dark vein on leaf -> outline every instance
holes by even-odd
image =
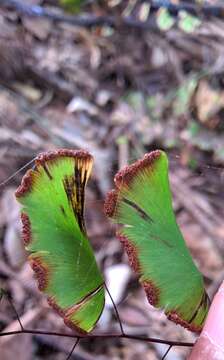
[[[163,242],[167,247],[172,248],[173,248],[173,245],[170,244],[169,241],[167,241],[158,236],[150,234],[150,237],[155,240]]]
[[[154,222],[152,218],[140,207],[135,203],[128,199],[124,198],[122,198],[123,202],[127,204],[127,205],[131,207],[138,212],[138,213],[141,217],[142,218],[147,221],[152,222]]]
[[[64,208],[63,205],[60,205],[60,209],[64,217],[66,217],[67,216]]]
[[[198,305],[195,311],[189,321],[190,325],[196,317],[199,311],[203,304],[205,307],[207,300],[207,296],[206,292],[203,292],[202,297],[199,304]]]
[[[44,170],[46,174],[50,180],[53,180],[53,178],[49,171],[49,169],[48,169],[46,164],[44,164],[42,165]]]

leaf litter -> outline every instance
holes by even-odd
[[[133,29],[118,31],[105,27],[88,30],[63,23],[57,24],[41,19],[32,21],[14,11],[0,8],[0,183],[40,152],[61,147],[88,149],[95,157],[95,170],[87,193],[86,210],[87,227],[101,268],[109,271],[122,263],[127,265],[127,259],[114,235],[114,229],[102,212],[104,195],[111,186],[114,174],[121,166],[136,159],[146,152],[158,148],[166,149],[170,157],[171,167],[170,176],[178,220],[194,259],[206,278],[207,290],[213,295],[222,279],[223,270],[223,201],[224,161],[223,94],[224,88],[222,76],[224,24],[219,20],[213,18],[201,21],[201,25],[192,27],[192,19],[180,17],[165,31],[140,32]],[[27,266],[23,251],[18,250],[20,242],[17,211],[12,196],[13,187],[18,185],[22,174],[18,174],[1,190],[0,207],[1,211],[0,228],[0,284],[12,294],[15,306],[22,318],[27,317],[27,327],[58,331],[66,331],[62,321],[47,305],[37,291],[31,272]],[[125,328],[129,333],[187,341],[195,340],[193,335],[167,321],[162,314],[149,306],[132,272],[130,278],[124,283],[118,282],[116,291],[122,295],[122,300],[118,302],[118,309]],[[105,342],[83,341],[76,347],[75,355],[82,359],[156,359],[160,359],[165,350],[157,346],[122,340],[106,340]],[[15,355],[38,359],[64,359],[73,345],[71,339],[54,339],[39,336],[28,337],[22,341],[15,338],[5,348],[7,352],[4,359],[13,359]],[[15,315],[5,300],[0,306],[0,320],[1,330],[15,325]],[[111,8],[101,5],[100,11],[106,14],[111,10],[115,15],[125,10],[125,2],[116,1]],[[184,359],[189,350],[182,348],[173,348],[170,354],[171,359]],[[119,328],[112,309],[108,308],[109,314],[106,331]],[[58,5],[51,1],[36,2],[60,12]],[[178,25],[178,21],[182,21],[182,26],[192,31],[186,33]],[[87,4],[95,13],[100,9]],[[33,310],[38,315],[29,316]],[[29,5],[34,1],[26,0]]]

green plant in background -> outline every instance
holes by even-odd
[[[189,34],[194,32],[201,24],[201,22],[198,17],[194,16],[190,14],[185,11],[180,11],[179,16],[179,20],[178,25],[180,29]]]
[[[186,33],[191,34],[189,33],[194,33],[201,24],[201,22],[199,18],[188,13],[188,12],[181,10],[178,14],[178,22],[177,24],[180,29]],[[162,7],[158,10],[156,18],[157,24],[160,30],[164,31],[168,31],[169,30],[175,25],[176,21],[175,17],[171,15],[168,9],[164,7]]]
[[[158,27],[163,31],[167,31],[171,29],[175,23],[175,19],[174,17],[170,15],[169,11],[165,8],[160,8],[157,13],[157,17],[156,18]]]
[[[23,226],[23,237],[26,248],[30,254],[28,259],[36,275],[39,289],[46,294],[50,305],[62,316],[66,325],[82,333],[91,332],[98,320],[104,307],[104,280],[99,270],[91,247],[86,234],[84,219],[84,208],[85,186],[92,168],[92,156],[87,152],[62,149],[54,152],[40,154],[35,160],[35,168],[27,172],[16,192],[17,199],[22,205],[21,217]],[[147,154],[144,158],[120,171],[115,178],[116,189],[109,193],[105,202],[105,213],[121,226],[117,234],[129,256],[130,264],[139,275],[141,284],[144,286],[148,300],[152,305],[164,309],[169,319],[193,331],[200,332],[208,310],[208,298],[204,288],[202,276],[195,266],[178,227],[173,210],[168,178],[168,161],[164,152],[158,150]]]
[[[164,309],[168,318],[192,331],[199,332],[203,325],[208,309],[209,300],[204,288],[202,276],[195,266],[176,221],[172,206],[172,201],[168,177],[168,161],[165,153],[158,150],[145,155],[142,159],[120,171],[115,177],[116,189],[111,191],[108,195],[105,204],[105,212],[114,222],[120,226],[117,235],[128,255],[131,266],[139,275],[139,280],[145,290],[148,300],[153,306]]]
[[[23,237],[26,248],[29,252],[29,261],[36,274],[39,289],[47,295],[49,304],[62,316],[66,324],[82,333],[87,333],[92,330],[100,316],[104,306],[104,280],[99,270],[91,247],[86,235],[83,213],[84,209],[85,186],[90,174],[92,166],[92,157],[86,152],[82,151],[60,150],[59,151],[41,154],[37,157],[34,170],[29,170],[24,177],[21,185],[16,192],[16,198],[22,205],[22,212],[21,217],[23,225]]]
[[[196,88],[198,83],[198,79],[193,76],[188,79],[178,88],[176,92],[174,101],[173,106],[174,114],[179,115],[186,113],[189,109],[189,104],[192,96]]]
[[[60,3],[67,11],[72,12],[77,12],[79,11],[81,6],[85,1],[86,0],[60,0]]]

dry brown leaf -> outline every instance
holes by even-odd
[[[224,92],[219,90],[213,89],[206,80],[201,80],[198,87],[195,97],[195,102],[197,110],[199,120],[203,123],[205,123],[213,116],[223,107],[224,107]]]
[[[37,18],[24,17],[22,20],[24,26],[27,30],[29,32],[40,40],[46,40],[50,32],[51,28],[51,22],[45,19]]]

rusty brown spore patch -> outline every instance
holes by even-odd
[[[64,317],[65,313],[65,311],[57,304],[55,299],[52,297],[48,297],[47,300],[48,303],[57,313],[59,315],[62,317]]]
[[[31,267],[35,273],[38,284],[38,287],[40,291],[45,291],[48,285],[49,273],[49,269],[48,267],[41,258],[40,256],[36,256],[32,254],[28,258],[29,262]]]
[[[22,229],[22,237],[24,245],[27,246],[30,244],[31,240],[31,225],[29,217],[25,212],[23,212],[21,213]]]
[[[37,172],[38,172],[38,166],[41,166],[46,168],[46,162],[55,160],[61,157],[71,157],[71,158],[83,160],[91,162],[93,158],[89,152],[82,150],[58,149],[60,150],[58,150],[41,153],[36,157],[35,162],[34,169],[29,169],[24,176],[22,180],[21,184],[18,188],[15,193],[15,196],[18,198],[23,196],[31,190],[34,183],[34,179],[33,174]],[[48,177],[51,178],[51,174],[48,174]]]
[[[138,259],[138,255],[137,248],[132,244],[128,238],[123,235],[119,234],[117,231],[116,235],[122,244],[128,256],[129,261],[130,265],[135,272],[139,275],[141,275],[141,266]],[[149,280],[147,281],[142,281],[141,283],[144,288],[148,300],[151,305],[156,306],[159,302],[160,289],[151,281]]]
[[[166,313],[168,319],[185,328],[191,331],[196,333],[200,333],[202,329],[202,326],[198,326],[191,324],[190,324],[185,320],[182,319],[179,314],[175,311],[171,311],[171,312]]]
[[[104,211],[105,215],[112,218],[114,215],[117,203],[117,201],[118,195],[117,190],[111,190],[111,191],[107,193],[106,198],[104,204]]]
[[[114,181],[117,188],[120,189],[122,185],[129,185],[137,174],[137,173],[141,172],[145,169],[150,167],[152,168],[155,162],[161,155],[161,151],[160,150],[156,150],[149,153],[145,154],[143,158],[128,166],[127,166],[116,174]]]
[[[100,284],[97,288],[90,292],[79,302],[68,307],[64,309],[61,308],[57,303],[54,297],[48,297],[47,300],[49,305],[62,317],[65,324],[67,326],[74,330],[79,334],[84,336],[87,332],[82,329],[81,328],[78,321],[71,320],[74,314],[79,311],[86,302],[93,297],[96,293],[102,289],[103,285],[104,284]],[[100,318],[101,314],[99,314],[99,316],[95,323],[96,324]]]
[[[50,297],[48,297],[47,300],[48,304],[53,308],[60,317],[62,317],[65,324],[67,326],[71,329],[75,331],[79,335],[84,335],[87,333],[81,329],[78,325],[78,321],[77,323],[72,322],[67,316],[66,313],[66,309],[64,310],[57,304],[54,298]]]
[[[140,274],[141,270],[140,264],[138,260],[138,255],[136,247],[134,246],[126,236],[122,235],[118,232],[117,231],[116,235],[118,239],[119,239],[123,246],[125,251],[126,251],[129,261],[130,265],[134,271],[138,274]]]
[[[23,177],[22,180],[21,184],[17,189],[15,193],[15,195],[18,199],[19,198],[21,197],[31,189],[33,181],[33,176],[32,178],[33,170],[31,169],[29,169]]]
[[[72,320],[69,320],[71,319],[64,317],[66,318],[63,318],[65,325],[67,326],[71,329],[77,333],[82,336],[82,335],[86,335],[87,333],[87,332],[80,328],[79,325],[78,321],[77,320],[75,324]]]
[[[60,157],[65,157],[78,158],[84,160],[91,161],[92,159],[92,157],[89,152],[88,152],[84,150],[78,150],[64,149],[60,149],[58,150],[41,153],[38,156],[35,161],[36,166],[40,165],[44,166],[45,162],[58,159]]]
[[[152,306],[157,306],[159,302],[160,292],[159,288],[151,281],[149,280],[145,281],[142,281],[141,283],[145,291],[147,298],[149,302]]]

